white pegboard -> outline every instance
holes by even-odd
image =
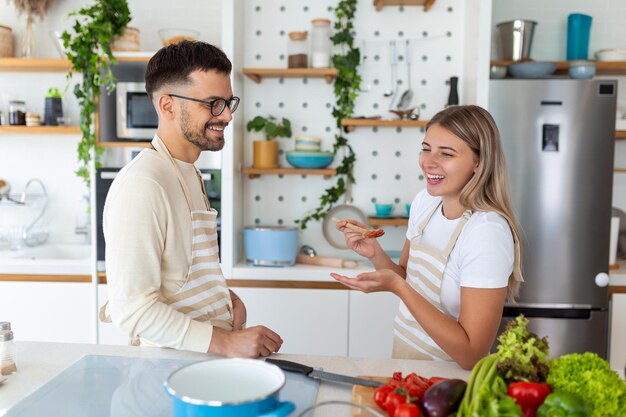
[[[390,59],[389,42],[395,40],[398,48],[398,97],[406,88],[405,41],[409,40],[412,63],[411,75],[414,94],[413,104],[420,107],[423,120],[429,118],[445,106],[449,92],[448,80],[452,76],[463,77],[463,36],[465,12],[461,3],[450,0],[438,0],[427,13],[420,7],[387,7],[377,13],[370,0],[361,0],[355,19],[356,45],[362,49],[363,58],[359,71],[363,79],[362,88],[368,90],[361,93],[355,105],[354,114],[390,118],[396,117],[388,112],[390,100],[382,95],[390,86]],[[358,183],[353,188],[353,204],[367,214],[374,214],[374,201],[395,203],[395,214],[406,214],[405,206],[424,185],[418,163],[420,144],[425,132],[419,128],[358,128],[347,136],[357,156],[354,174]],[[322,138],[322,149],[331,151],[337,129],[331,113],[334,102],[333,86],[322,79],[269,79],[258,84],[245,79],[241,113],[237,115],[247,122],[257,115],[285,117],[291,121],[294,136],[302,134]],[[287,32],[310,30],[312,18],[328,18],[333,22],[335,1],[256,0],[244,2],[244,23],[241,36],[244,48],[244,67],[271,68],[287,68]],[[294,225],[293,221],[318,206],[320,196],[337,178],[327,180],[317,176],[263,176],[256,179],[246,179],[244,183],[244,225]],[[301,242],[313,246],[319,253],[346,256],[350,253],[339,253],[324,240],[321,233],[321,222],[310,222],[308,229],[301,233]],[[386,250],[400,250],[404,242],[405,228],[389,227],[381,241]],[[261,138],[260,133],[246,132],[244,136],[244,166],[250,166],[252,161],[252,141]],[[288,167],[283,152],[294,148],[294,139],[279,139],[281,166]],[[339,155],[331,166],[335,166],[342,160]]]

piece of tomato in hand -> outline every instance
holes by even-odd
[[[420,417],[421,413],[417,405],[412,403],[403,403],[398,406],[395,411],[394,417]]]
[[[389,415],[389,417],[394,417],[396,410],[400,404],[406,403],[406,395],[393,391],[388,394],[386,400],[384,404],[385,409]]]

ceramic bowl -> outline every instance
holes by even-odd
[[[310,151],[319,152],[321,149],[321,139],[319,138],[303,136],[295,136],[295,151]]]
[[[394,207],[393,204],[387,204],[375,203],[375,207],[376,215],[379,217],[389,217],[393,211]]]
[[[598,61],[626,61],[626,49],[622,48],[609,48],[605,49],[602,49],[595,52],[595,56]]]
[[[591,78],[595,75],[596,71],[596,66],[594,62],[590,61],[584,61],[576,60],[574,61],[570,61],[568,71],[570,77],[577,79],[586,79]]]
[[[511,64],[508,68],[508,70],[513,77],[518,78],[542,78],[554,73],[557,67],[556,63],[552,62],[529,61],[527,62],[522,62]]]
[[[331,164],[334,156],[332,152],[322,152],[300,151],[287,151],[286,156],[287,162],[295,168],[308,169],[320,169],[325,168]]]
[[[506,77],[507,73],[507,68],[506,66],[502,66],[492,65],[490,68],[490,78],[493,79],[501,79]]]

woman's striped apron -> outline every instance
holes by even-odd
[[[166,147],[159,138],[155,137],[151,144],[159,155],[169,161],[175,169],[179,182],[183,190],[190,212],[192,223],[192,244],[191,263],[184,284],[177,293],[166,298],[162,296],[161,301],[192,319],[201,322],[208,322],[212,325],[227,330],[232,330],[233,318],[231,297],[219,263],[219,251],[217,237],[217,211],[210,207],[201,177],[197,177],[202,187],[207,210],[194,210],[189,190],[181,172]],[[153,345],[148,341],[140,339],[140,345]],[[137,340],[132,342],[137,345]],[[101,320],[103,315],[101,309]]]
[[[463,228],[471,215],[471,211],[466,210],[454,230],[447,244],[443,250],[436,250],[420,243],[424,229],[436,211],[441,209],[441,202],[435,208],[418,227],[416,236],[411,239],[406,279],[412,288],[442,312],[441,299],[441,285],[444,275],[444,271],[450,255]],[[394,329],[393,358],[404,359],[443,360],[448,361],[452,360],[432,339],[415,319],[403,302],[401,302],[394,321]]]

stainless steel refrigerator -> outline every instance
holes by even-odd
[[[574,352],[592,351],[607,358],[608,310],[607,278],[614,155],[617,82],[610,80],[581,80],[554,78],[537,80],[515,79],[490,80],[489,110],[498,124],[507,161],[513,201],[521,228],[524,281],[517,304],[505,307],[503,323],[522,313],[530,320],[529,329],[541,336],[548,335],[551,356]]]

